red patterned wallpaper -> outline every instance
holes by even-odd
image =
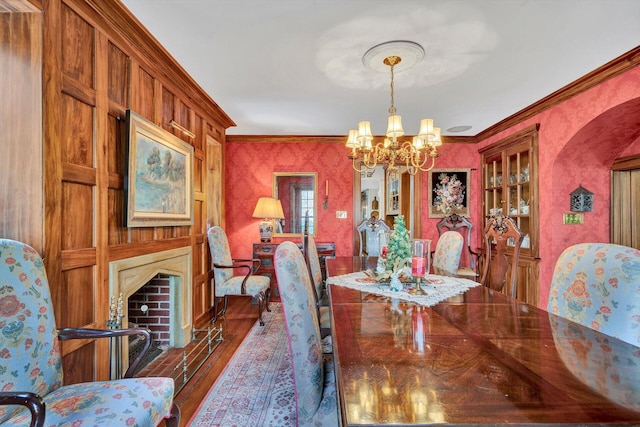
[[[640,67],[631,70],[478,144],[444,144],[436,164],[437,168],[474,168],[470,187],[471,221],[477,225],[480,212],[479,149],[535,123],[540,123],[539,141],[540,231],[540,307],[546,307],[555,260],[565,247],[578,242],[609,241],[609,201],[610,195],[609,172],[614,158],[640,153]],[[352,210],[353,176],[343,143],[249,143],[235,142],[227,144],[225,158],[226,176],[226,226],[234,258],[251,256],[252,243],[259,241],[258,220],[250,217],[259,196],[271,196],[272,172],[279,171],[319,172],[319,197],[323,196],[325,181],[329,179],[329,210],[323,210],[319,204],[319,226],[317,242],[334,241],[337,245],[337,255],[352,255]],[[581,184],[596,195],[594,212],[585,213],[583,225],[562,225],[562,214],[569,211],[569,193]],[[428,219],[427,210],[422,211],[422,237],[437,241],[436,219]],[[428,183],[425,175],[423,190],[423,207],[428,201]],[[336,219],[336,210],[348,211],[348,219]],[[481,230],[477,227],[472,243],[478,244]]]
[[[553,271],[557,258],[566,247],[579,242],[609,242],[610,168],[615,158],[640,153],[640,66],[626,73],[615,77],[481,143],[481,148],[535,123],[540,123],[539,138],[540,279],[540,307],[546,308]],[[580,185],[594,193],[594,211],[585,213],[583,225],[563,225],[563,213],[569,212],[569,194]]]
[[[343,143],[252,143],[234,142],[226,144],[225,163],[226,200],[225,223],[233,257],[238,258],[252,257],[252,244],[259,241],[258,226],[261,219],[251,217],[259,196],[272,196],[272,172],[318,172],[318,228],[316,242],[335,242],[337,255],[348,256],[352,255],[353,176],[352,167]],[[327,180],[329,181],[329,201],[327,210],[322,208]],[[336,210],[347,211],[347,219],[336,219]],[[300,239],[273,238],[274,242],[278,243],[288,239],[300,242]]]

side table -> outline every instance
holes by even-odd
[[[261,266],[254,271],[254,274],[266,276],[270,278],[271,284],[271,289],[272,301],[279,301],[279,294],[275,272],[273,260],[278,243],[253,243],[253,258],[261,260]],[[336,247],[335,243],[331,242],[327,243],[316,243],[316,245],[320,261],[323,279],[326,279],[326,266],[325,259],[328,257],[335,257]],[[297,243],[297,245],[302,251],[302,243]]]

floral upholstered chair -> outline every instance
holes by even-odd
[[[123,426],[157,426],[164,418],[168,426],[178,426],[180,415],[178,407],[173,403],[174,381],[170,378],[131,378],[144,354],[145,350],[132,362],[123,379],[117,380],[64,385],[59,341],[73,338],[94,339],[98,338],[141,334],[145,336],[147,350],[150,343],[149,331],[137,329],[104,330],[84,329],[56,329],[50,291],[42,257],[28,245],[11,240],[0,239],[0,359],[0,426],[92,426],[96,425]]]
[[[461,234],[463,237],[464,242],[463,247],[466,248],[466,252],[468,257],[468,266],[459,266],[456,272],[456,276],[463,276],[474,280],[480,277],[476,269],[476,262],[479,254],[471,249],[471,233],[474,225],[466,218],[454,213],[441,219],[436,226],[437,227],[439,236],[440,236],[447,231],[455,231]]]
[[[444,274],[455,275],[458,269],[464,241],[463,235],[455,231],[446,231],[440,236],[433,255],[433,259],[432,263],[435,274]]]
[[[566,248],[557,260],[552,280],[548,305],[548,311],[606,334],[640,347],[640,250],[620,245],[601,243],[583,243]]]
[[[268,304],[270,296],[270,277],[251,274],[259,267],[260,259],[232,259],[229,244],[225,231],[220,226],[213,226],[208,231],[208,241],[212,258],[215,285],[214,300],[214,323],[219,315],[221,316],[226,313],[229,295],[235,295],[250,296],[258,302],[259,324],[264,325],[262,318],[263,309],[270,311]],[[220,298],[224,298],[224,306],[221,312],[217,311]],[[242,270],[244,275],[234,275],[234,269]]]
[[[311,281],[304,258],[299,248],[293,242],[283,242],[276,250],[274,260],[277,279],[281,297],[292,361],[296,404],[297,426],[338,426],[338,416],[333,362],[324,360],[321,342],[321,336]]]

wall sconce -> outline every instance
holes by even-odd
[[[588,212],[593,211],[593,198],[594,194],[586,189],[580,185],[580,186],[573,191],[570,195],[570,210],[573,212]]]
[[[261,218],[264,220],[260,222],[259,227],[261,242],[270,242],[274,228],[273,219],[278,219],[276,220],[284,219],[283,209],[280,201],[270,197],[260,197],[257,203],[252,216],[255,218]]]

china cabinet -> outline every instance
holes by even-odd
[[[499,212],[514,219],[524,236],[518,261],[517,298],[532,305],[538,305],[539,287],[538,273],[539,259],[538,194],[538,123],[480,150],[482,167],[482,230],[486,227],[488,219]],[[483,254],[488,248],[482,248]]]

